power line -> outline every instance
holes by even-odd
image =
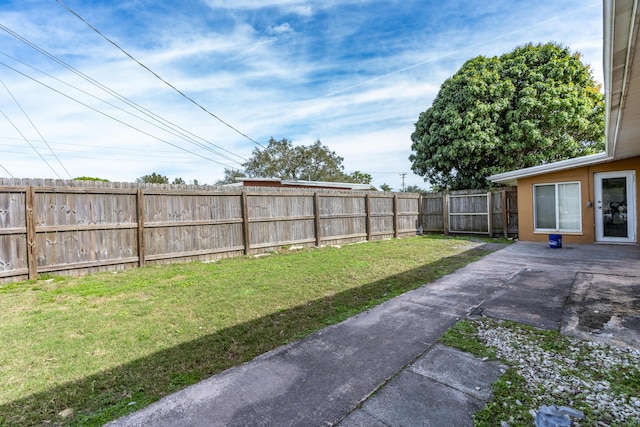
[[[74,15],[88,26],[99,35],[139,65],[145,69],[158,79],[171,88],[183,97],[191,102],[205,112],[239,134],[262,148],[266,148],[265,146],[258,142],[212,113],[199,103],[178,89],[173,85],[135,58],[129,53],[101,32],[73,10],[66,5],[60,0],[56,0],[61,6]]]
[[[14,128],[23,138],[33,149],[36,153],[47,165],[54,173],[60,180],[62,178],[61,177],[57,172],[50,164],[35,147],[22,133],[18,128],[4,112],[5,111],[0,111],[0,112],[9,122]]]
[[[195,145],[234,163],[241,164],[241,162],[215,150],[187,136],[182,132],[176,131],[173,127],[182,128],[157,115],[122,96],[112,91],[107,87],[103,85],[78,71],[81,75],[86,80],[109,94],[116,94],[116,97],[158,123],[150,121],[106,100],[100,98],[92,94],[69,83],[63,81],[45,72],[12,57],[0,51],[0,54],[8,57],[44,75],[84,94],[121,111],[135,118],[187,141]],[[240,156],[223,149],[233,155],[246,160]],[[215,144],[209,143],[210,145],[215,146]],[[184,132],[191,133],[185,130]]]
[[[43,142],[45,143],[64,171],[66,172],[70,179],[72,179],[71,175],[59,158],[53,150],[47,141],[35,125],[29,116],[18,101],[13,94],[6,85],[1,78],[0,81],[6,90],[19,108],[25,116],[29,122],[38,134]]]
[[[217,155],[231,161],[241,165],[242,163],[206,146],[185,135],[188,134],[208,144],[243,160],[247,162],[247,159],[194,134],[141,106],[96,80],[85,74],[36,45],[14,31],[1,24],[0,28],[7,33],[48,58],[62,66],[98,88],[111,95],[164,126],[162,129]],[[159,128],[161,127],[148,121],[111,103],[93,95],[45,72],[3,52],[1,54],[46,76],[86,94],[96,99],[150,124]],[[174,130],[177,128],[183,132]]]
[[[120,123],[143,134],[169,145],[209,161],[219,164],[228,168],[233,169],[233,167],[223,163],[187,149],[176,144],[172,143],[138,128],[87,104],[44,83],[1,61],[0,64],[29,79],[61,95],[102,115]]]
[[[166,151],[162,150],[162,154],[154,155],[155,150],[151,153],[147,150],[137,150],[126,147],[119,149],[112,147],[101,147],[100,153],[102,158],[106,160],[139,161],[131,156],[137,153],[147,159],[160,159],[167,160],[167,153],[171,155],[170,160],[172,164],[194,164],[190,153],[175,153],[175,151]],[[8,153],[14,155],[25,155],[33,151],[24,145],[0,142],[0,153]],[[95,159],[95,156],[90,156],[90,153],[80,151],[76,152],[65,152],[65,158],[70,159]],[[88,145],[76,144],[67,144],[83,147],[92,147]],[[42,153],[45,158],[50,157],[50,154]],[[42,142],[39,140],[29,140],[33,143]],[[15,138],[18,139],[24,142],[21,138]]]
[[[156,149],[150,150],[147,148],[138,148],[129,146],[125,146],[120,148],[115,146],[106,146],[101,148],[101,152],[107,152],[111,151],[118,152],[125,149],[127,153],[139,153],[149,157],[167,158],[167,155],[176,156],[175,150],[170,150]],[[61,142],[48,141],[52,146],[63,146],[89,148],[95,148],[95,145],[79,143]],[[23,147],[23,145],[2,141],[24,141],[20,138],[4,136],[0,136],[0,146],[11,147]],[[70,148],[67,150],[58,148],[58,151],[62,151],[65,153],[65,157],[69,156],[73,156],[74,149]],[[43,141],[38,139],[29,139],[33,143],[39,143]],[[174,156],[172,160],[176,158]]]
[[[11,178],[15,178],[15,176],[14,176],[1,164],[0,163],[0,168],[2,168]]]

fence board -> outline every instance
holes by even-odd
[[[0,272],[5,272],[9,275],[12,271],[20,275],[19,271],[28,269],[27,262],[26,231],[20,234],[0,235]]]

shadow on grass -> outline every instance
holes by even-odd
[[[503,246],[488,244],[371,283],[299,306],[278,312],[208,335],[81,379],[0,406],[0,425],[100,425],[146,406],[162,397],[289,342],[299,339],[328,325],[337,323],[349,317],[452,272]]]

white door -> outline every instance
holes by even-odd
[[[596,234],[596,240],[602,242],[636,243],[636,230],[635,171],[622,171],[618,172],[598,173],[594,175],[595,216]]]

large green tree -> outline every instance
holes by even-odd
[[[604,149],[604,98],[588,65],[583,64],[579,53],[573,53],[561,45],[550,43],[546,44],[528,44],[502,56],[490,58],[479,56],[466,62],[456,74],[444,82],[431,107],[420,115],[412,135],[412,170],[436,187],[446,189],[484,188],[490,184],[485,179],[489,175],[594,153]]]
[[[358,179],[370,180],[370,176],[358,172],[358,176],[345,175],[342,163],[344,159],[318,141],[309,146],[293,146],[292,142],[285,138],[278,140],[271,138],[267,147],[263,149],[255,149],[247,162],[243,164],[245,173],[251,177],[290,179],[337,182],[344,181],[353,182]]]

